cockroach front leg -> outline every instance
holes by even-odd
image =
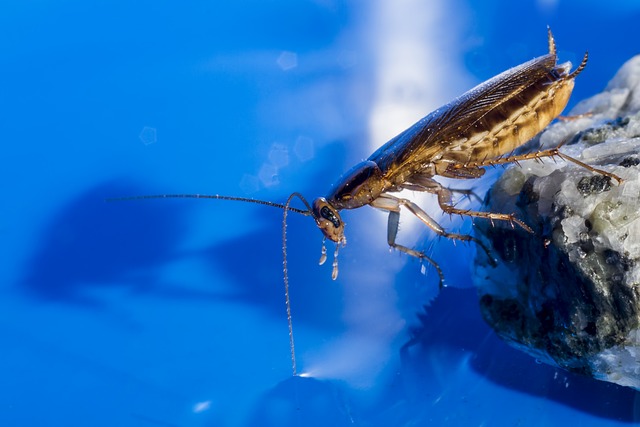
[[[492,221],[495,220],[506,221],[512,224],[517,224],[528,232],[533,233],[532,229],[513,214],[496,213],[476,211],[464,209],[458,209],[453,206],[452,195],[452,190],[443,186],[438,182],[428,177],[422,176],[411,177],[411,182],[415,184],[403,185],[401,188],[417,191],[424,191],[437,195],[438,202],[440,207],[444,213],[451,215],[455,214],[488,219]]]
[[[438,235],[450,239],[464,241],[472,241],[479,245],[486,253],[489,259],[494,260],[488,249],[481,241],[470,235],[446,232],[440,225],[423,210],[419,206],[408,199],[400,198],[387,194],[382,194],[370,204],[372,206],[389,212],[387,236],[389,246],[399,250],[410,255],[429,262],[438,272],[440,279],[441,288],[443,284],[443,274],[437,263],[421,251],[417,251],[396,243],[401,207],[404,207],[413,214]]]
[[[439,277],[439,288],[442,289],[444,285],[444,275],[439,265],[422,251],[418,251],[396,243],[396,239],[399,225],[400,212],[398,207],[397,211],[390,210],[389,212],[387,234],[387,238],[389,246],[407,254],[428,262],[436,271]]]

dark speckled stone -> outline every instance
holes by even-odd
[[[608,177],[563,161],[539,163],[530,162],[508,169],[490,190],[485,200],[485,211],[513,213],[534,229],[534,234],[507,224],[477,221],[477,236],[492,248],[498,267],[491,266],[486,255],[479,250],[476,260],[476,279],[482,316],[503,340],[544,362],[599,379],[640,389],[640,216],[640,113],[640,56],[629,61],[603,93],[578,105],[577,112],[594,111],[593,115],[576,120],[556,123],[537,140],[547,147],[567,141],[576,142],[563,147],[563,152],[595,167],[620,175],[625,181],[620,185]]]

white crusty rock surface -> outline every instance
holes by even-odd
[[[602,380],[640,389],[640,56],[635,56],[623,66],[603,92],[578,104],[569,114],[591,114],[574,120],[558,122],[550,127],[533,143],[548,149],[567,141],[561,151],[593,166],[616,174],[624,179],[621,185],[606,177],[562,160],[528,161],[507,169],[487,194],[483,211],[514,213],[534,230],[533,234],[504,223],[477,222],[477,236],[491,247],[498,262],[497,268],[489,265],[486,254],[479,250],[475,264],[481,311],[485,319],[503,340],[544,362]]]

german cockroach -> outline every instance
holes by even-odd
[[[574,80],[586,66],[589,55],[585,54],[579,66],[571,73],[571,63],[558,64],[554,39],[549,29],[548,34],[549,53],[510,69],[477,86],[451,102],[437,109],[383,145],[366,160],[356,165],[341,177],[326,196],[317,198],[310,205],[300,193],[293,193],[284,204],[244,198],[215,195],[176,195],[144,196],[136,198],[179,197],[221,199],[257,203],[279,208],[284,211],[282,227],[285,289],[293,372],[296,376],[296,370],[288,286],[286,242],[286,218],[289,211],[312,217],[324,235],[320,265],[326,261],[326,238],[336,243],[331,278],[336,279],[338,274],[337,249],[346,244],[345,225],[340,215],[341,210],[358,208],[367,205],[389,212],[387,241],[390,247],[430,263],[438,274],[441,287],[445,278],[438,264],[423,252],[396,243],[401,208],[405,208],[439,236],[462,241],[473,241],[489,254],[489,249],[473,236],[448,232],[414,202],[392,194],[404,189],[435,194],[443,213],[510,222],[532,233],[531,228],[510,213],[496,213],[457,209],[452,203],[452,190],[437,182],[434,177],[439,176],[457,179],[473,179],[481,177],[485,172],[484,167],[535,159],[558,157],[621,182],[619,176],[592,167],[562,153],[556,148],[517,155],[509,154],[540,132],[561,113],[567,104],[574,85]],[[306,209],[299,209],[289,206],[294,198],[301,199]]]

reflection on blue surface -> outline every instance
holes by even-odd
[[[0,8],[2,78],[0,136],[4,143],[0,319],[1,425],[129,426],[520,425],[625,425],[640,420],[636,391],[579,377],[541,364],[501,343],[481,320],[469,274],[473,248],[436,240],[403,216],[401,241],[421,245],[441,264],[450,286],[437,296],[435,273],[386,249],[386,216],[369,208],[344,213],[349,244],[340,252],[340,278],[332,283],[329,266],[317,267],[322,237],[310,219],[291,214],[288,230],[292,306],[299,367],[306,377],[291,378],[282,278],[280,210],[240,203],[185,200],[104,202],[109,197],[165,192],[228,194],[283,202],[293,190],[310,198],[327,193],[333,181],[381,142],[476,83],[546,51],[546,24],[554,30],[561,60],[577,61],[588,48],[591,62],[578,79],[572,102],[601,90],[620,65],[638,50],[627,34],[640,17],[638,4],[541,0],[525,4],[502,1],[421,2],[416,0],[357,2],[280,0],[269,2],[199,1],[170,5],[147,1],[5,3]],[[468,232],[471,226],[442,219],[443,225]]]

